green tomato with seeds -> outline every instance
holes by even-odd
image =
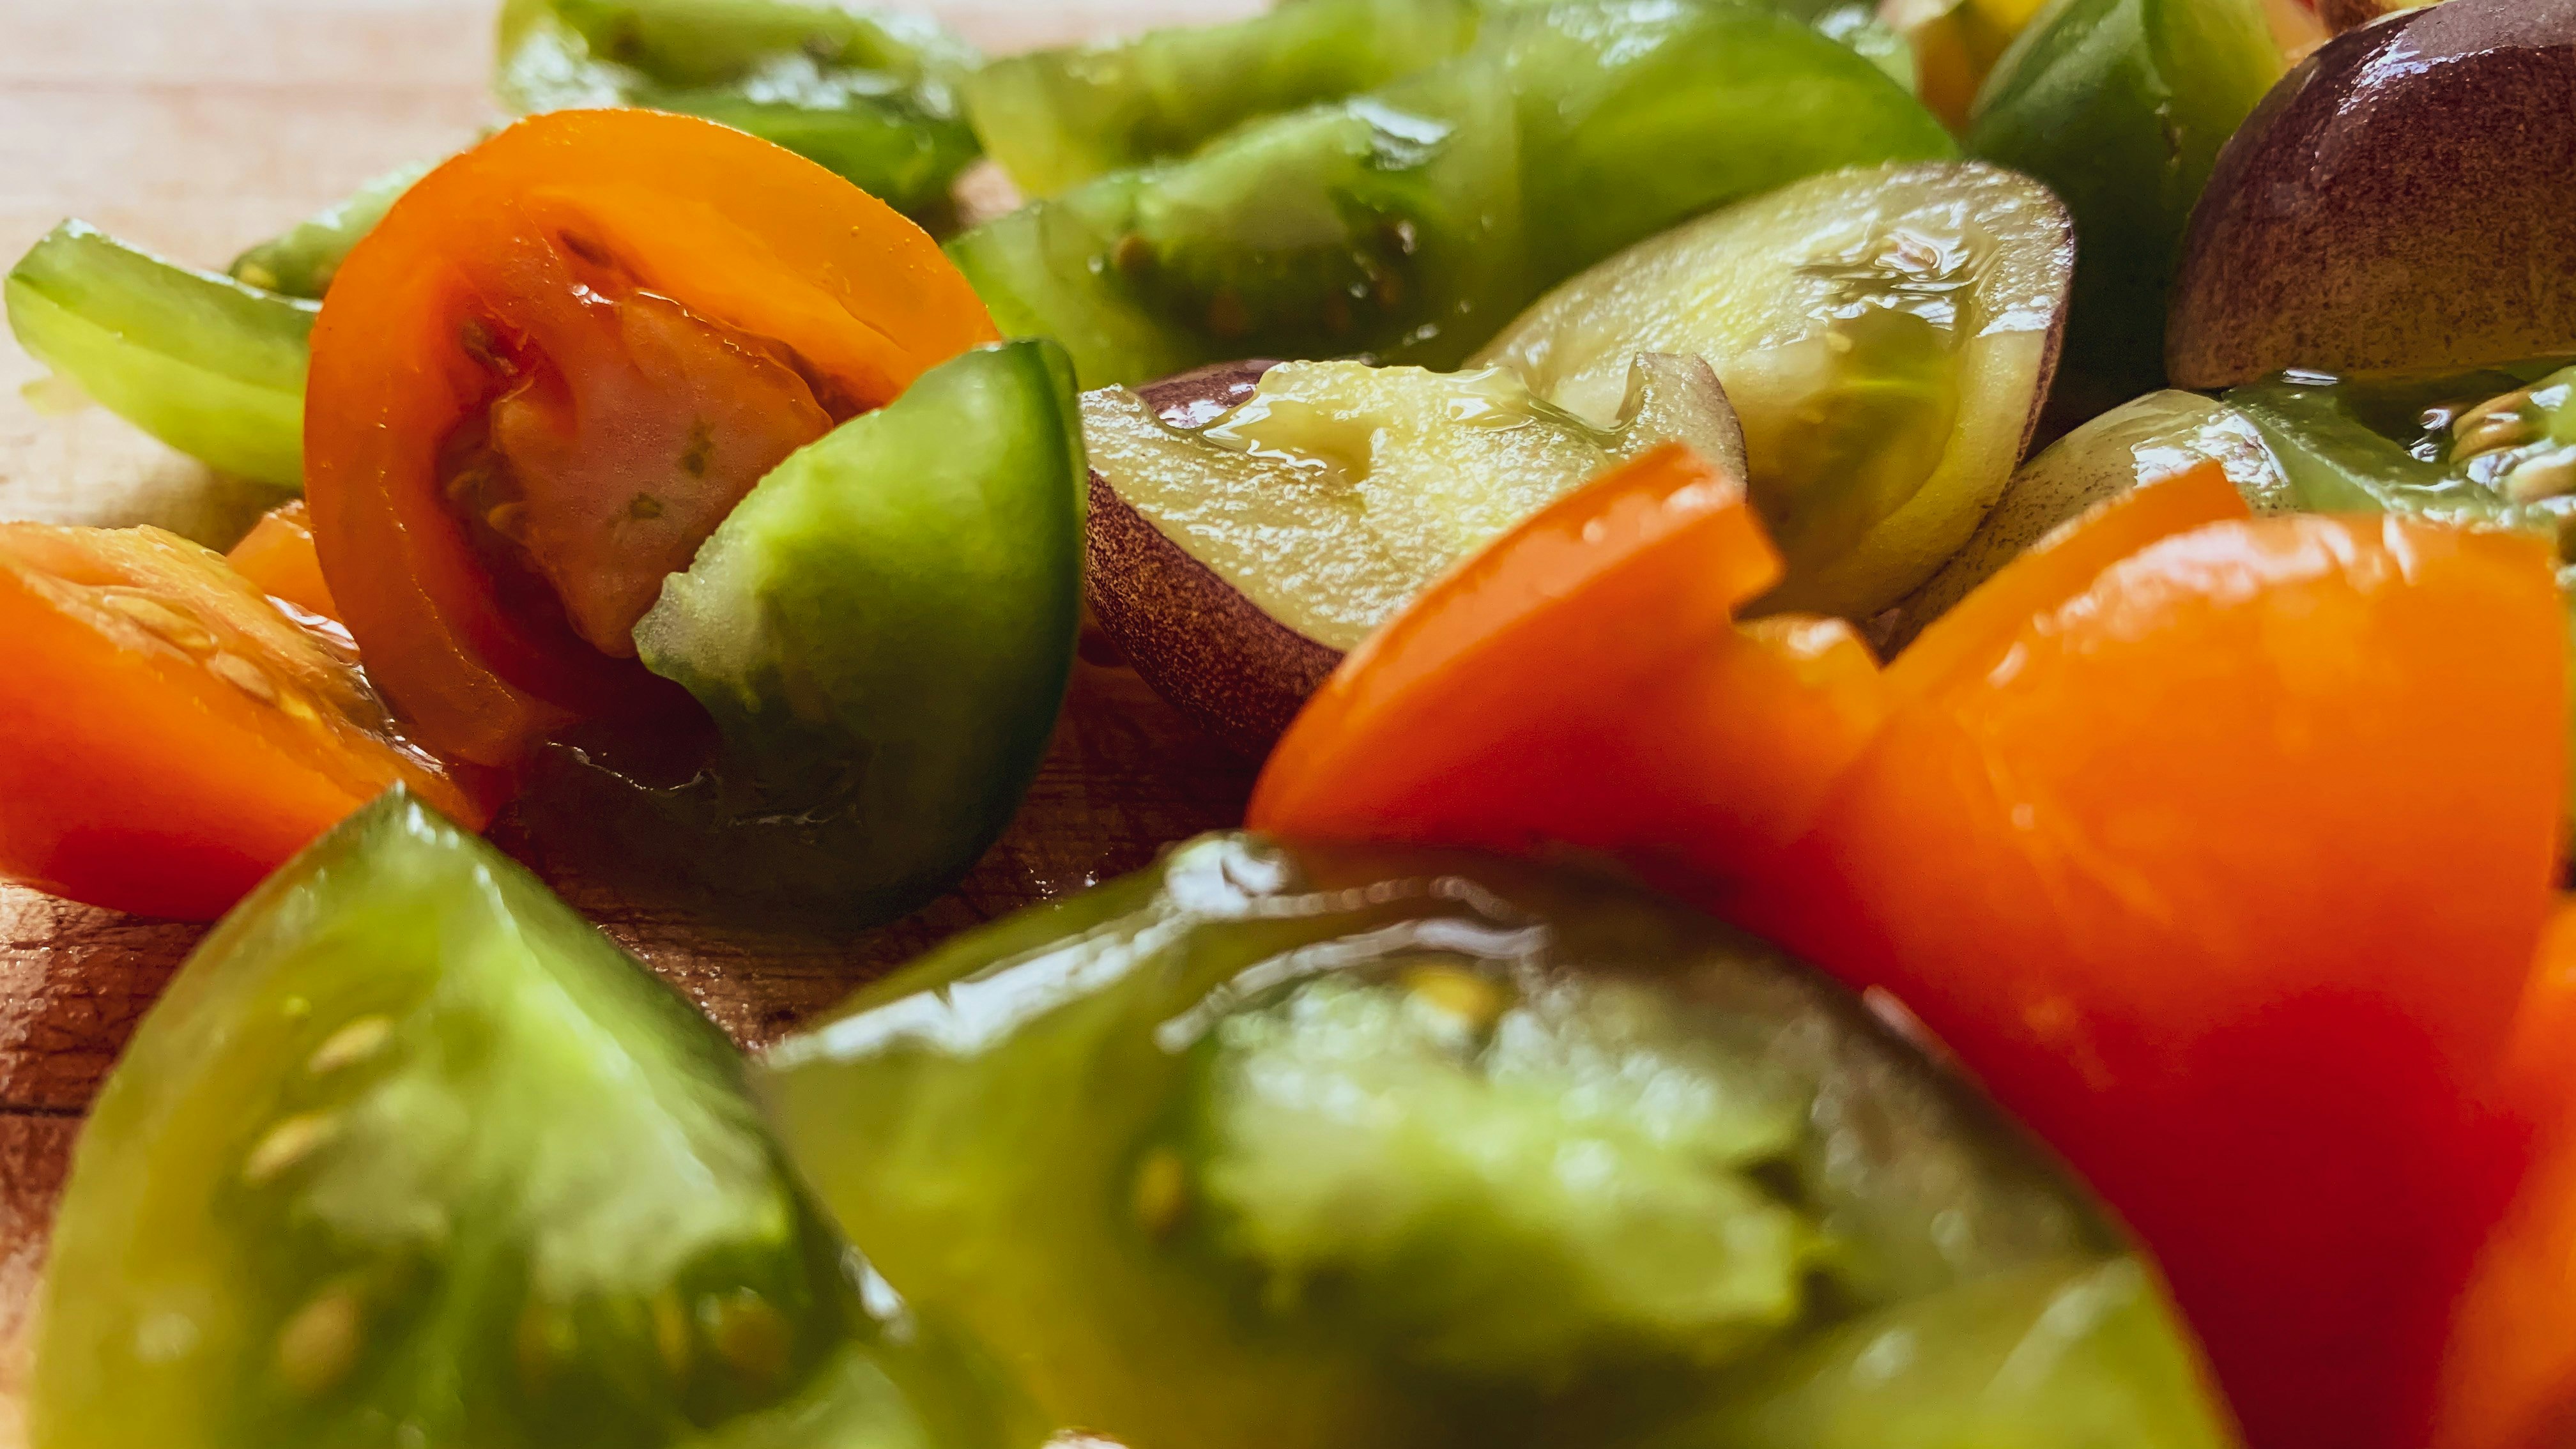
[[[2061,1167],[1846,993],[1773,950],[1681,908],[1606,881],[1462,854],[1274,845],[1254,836],[1208,836],[1177,848],[1159,868],[962,936],[767,1054],[757,1081],[792,1152],[845,1228],[905,1295],[964,1324],[1031,1388],[1046,1415],[1143,1449],[1322,1446],[2062,1444],[2128,1449],[2219,1449],[2227,1432],[2154,1275]],[[2010,1394],[1981,1394],[2011,1344],[2037,1334],[2057,1349]],[[1868,1343],[1905,1332],[1942,1346],[1934,1368],[1890,1376]]]
[[[890,1305],[813,1208],[744,1092],[740,1058],[714,1026],[492,848],[398,791],[353,817],[271,878],[205,939],[139,1030],[90,1116],[61,1205],[42,1291],[29,1405],[32,1443],[47,1449],[217,1449],[221,1446],[641,1446],[781,1443],[784,1427],[828,1422],[854,1442],[921,1447],[1025,1442],[992,1417],[1010,1404],[955,1351]]]

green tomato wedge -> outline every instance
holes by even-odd
[[[288,296],[318,300],[324,296],[342,261],[406,191],[432,168],[433,162],[402,167],[372,179],[342,201],[311,216],[279,236],[243,252],[228,269],[235,281]]]
[[[1033,52],[990,61],[964,84],[969,113],[988,151],[1028,195],[1049,196],[1101,175],[1192,152],[1207,140],[1244,121],[1368,91],[1466,50],[1476,33],[1480,12],[1473,0],[1297,0],[1256,17],[1231,24],[1158,30],[1130,39]]]
[[[2055,189],[2071,211],[2081,240],[2060,409],[2074,422],[2164,383],[2163,341],[2167,296],[2194,204],[2209,180],[2220,150],[2288,67],[2265,16],[2263,0],[2060,0],[2032,21],[1998,62],[1976,100],[1968,136],[1969,154],[2026,172]]]
[[[32,1443],[48,1449],[413,1445],[420,1449],[788,1443],[763,1428],[827,1420],[851,1431],[841,1442],[923,1446],[997,1441],[969,1432],[990,1387],[938,1355],[894,1342],[914,1326],[895,1309],[871,1310],[868,1280],[805,1196],[743,1091],[741,1060],[714,1026],[499,853],[398,791],[351,818],[272,877],[206,938],[144,1022],[95,1105],[61,1204],[42,1291],[30,1401]]]
[[[1971,538],[1921,587],[1872,623],[1871,638],[1883,657],[1892,657],[1937,619],[2020,555],[2134,488],[2215,460],[2255,512],[2280,512],[2292,508],[2288,480],[2253,421],[2239,410],[2198,394],[2168,390],[2140,398],[2078,427],[2020,468]]]
[[[950,243],[949,251],[1007,334],[1054,336],[1069,349],[1085,388],[1142,381],[1231,356],[1330,357],[1381,349],[1389,360],[1438,366],[1465,351],[1458,334],[1487,332],[1516,302],[1523,275],[1513,108],[1485,60],[1466,70],[1443,66],[1384,93],[1254,122],[1182,163],[1108,176],[985,224]]]
[[[1788,17],[1741,4],[1609,2],[1541,5],[1515,12],[1491,39],[1518,107],[1527,243],[1537,288],[1552,285],[1620,250],[1703,212],[1813,174],[1894,160],[1948,159],[1956,149],[1935,118],[1868,59]]]
[[[1350,357],[1450,369],[1540,291],[1597,260],[1697,213],[1838,166],[1953,155],[1954,144],[1931,115],[1868,60],[1788,17],[1728,0],[1572,0],[1492,14],[1470,52],[1364,96],[1248,125],[1182,161],[1108,176],[974,229],[949,248],[1006,331],[1063,339],[1086,387],[1138,383],[1220,359]]]
[[[2236,1439],[2212,1404],[2198,1364],[2181,1347],[2159,1289],[2135,1259],[2035,1265],[1986,1277],[1844,1324],[1730,1383],[1729,1402],[1654,1442],[1653,1449],[1956,1449],[2231,1449]]]
[[[957,87],[976,62],[975,52],[925,17],[816,0],[508,0],[501,11],[495,89],[504,104],[520,114],[574,107],[633,105],[697,115],[749,132],[806,156],[918,220],[944,220],[950,208],[950,185],[980,152]]]
[[[2064,209],[2036,182],[1986,165],[1951,162],[1857,169],[1805,179],[1660,235],[1587,270],[1534,305],[1477,354],[1477,363],[1514,367],[1540,396],[1596,421],[1615,414],[1633,357],[1648,351],[1706,358],[1743,422],[1751,497],[1788,563],[1787,578],[1763,606],[1866,617],[1906,596],[1966,542],[2017,466],[2048,388],[2075,250]]]
[[[301,490],[303,391],[316,306],[163,260],[77,221],[66,221],[28,252],[7,275],[4,291],[10,328],[27,353],[142,430],[219,471],[289,490]]]
[[[675,854],[698,879],[740,899],[805,904],[836,917],[885,920],[932,899],[966,872],[1006,826],[1034,775],[1067,686],[1080,617],[1080,563],[1087,472],[1069,366],[1054,343],[1031,339],[970,352],[927,373],[893,404],[853,420],[781,464],[738,505],[634,631],[646,666],[686,687],[711,714],[724,742],[714,767],[671,789],[637,791],[634,849]]]
[[[1462,854],[1282,846],[1238,834],[1190,841],[1152,870],[958,938],[769,1053],[756,1076],[791,1151],[846,1229],[911,1300],[965,1324],[1032,1388],[1046,1417],[1133,1444],[1263,1448],[1675,1444],[1728,1417],[1760,1418],[1781,1444],[1837,1444],[1835,1395],[1797,1396],[1817,1374],[1869,1382],[1847,1335],[1904,1326],[1959,1359],[2065,1327],[2049,1284],[2095,1275],[2127,1284],[2119,1332],[2088,1336],[2082,1363],[2036,1358],[2023,1373],[2049,1390],[1987,1401],[1955,1384],[1881,1385],[1889,1420],[1915,1400],[1925,1445],[2085,1443],[2107,1449],[2201,1449],[2224,1441],[2192,1353],[2151,1274],[2059,1166],[1841,989],[1748,937],[1623,885]],[[2106,1438],[2074,1435],[2106,1418],[2087,1391],[2158,1406]]]

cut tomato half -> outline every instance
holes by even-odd
[[[378,683],[427,742],[452,755],[506,767],[551,733],[585,717],[687,704],[635,662],[631,627],[742,496],[776,464],[844,419],[891,401],[927,368],[998,336],[968,284],[913,223],[814,163],[739,131],[675,114],[617,110],[559,112],[522,120],[429,174],[401,199],[341,266],[315,332],[306,417],[308,495],[323,570]]]

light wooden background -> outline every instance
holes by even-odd
[[[0,262],[14,258],[65,216],[77,216],[185,262],[219,268],[237,251],[392,166],[453,152],[494,116],[485,88],[494,0],[0,0]],[[1206,745],[1114,664],[1086,663],[1045,773],[1013,832],[958,893],[909,921],[854,941],[710,935],[692,922],[567,882],[567,894],[747,1041],[762,1041],[937,938],[975,921],[1143,864],[1163,842],[1235,819],[1246,782],[1243,767]],[[23,1437],[10,1392],[23,1369],[24,1315],[53,1202],[84,1109],[132,1026],[199,933],[195,928],[132,920],[0,886],[0,1449]],[[0,517],[103,524],[160,523],[220,546],[247,523],[254,500],[96,409],[47,417],[20,395],[40,370],[0,336]],[[1258,8],[1255,0],[932,0],[927,4],[988,50],[1022,49],[1183,18],[1208,19]]]

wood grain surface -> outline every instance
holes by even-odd
[[[485,87],[494,0],[0,0],[0,260],[12,259],[65,216],[77,216],[181,261],[212,267],[385,169],[459,149],[496,117]],[[901,923],[849,939],[724,930],[555,872],[505,821],[495,836],[536,863],[584,912],[682,988],[740,1040],[756,1045],[957,929],[1144,865],[1164,843],[1239,819],[1246,767],[1200,737],[1114,661],[1085,660],[1041,778],[1010,833],[957,892]],[[202,928],[118,916],[0,885],[0,1449],[22,1442],[12,1391],[23,1374],[26,1312],[55,1198],[87,1104],[137,1022]],[[42,370],[0,338],[0,517],[114,525],[152,521],[221,547],[263,506],[256,490],[211,475],[96,408],[51,416],[21,394]],[[1003,51],[1257,8],[1254,0],[952,0],[928,6],[988,50]]]

